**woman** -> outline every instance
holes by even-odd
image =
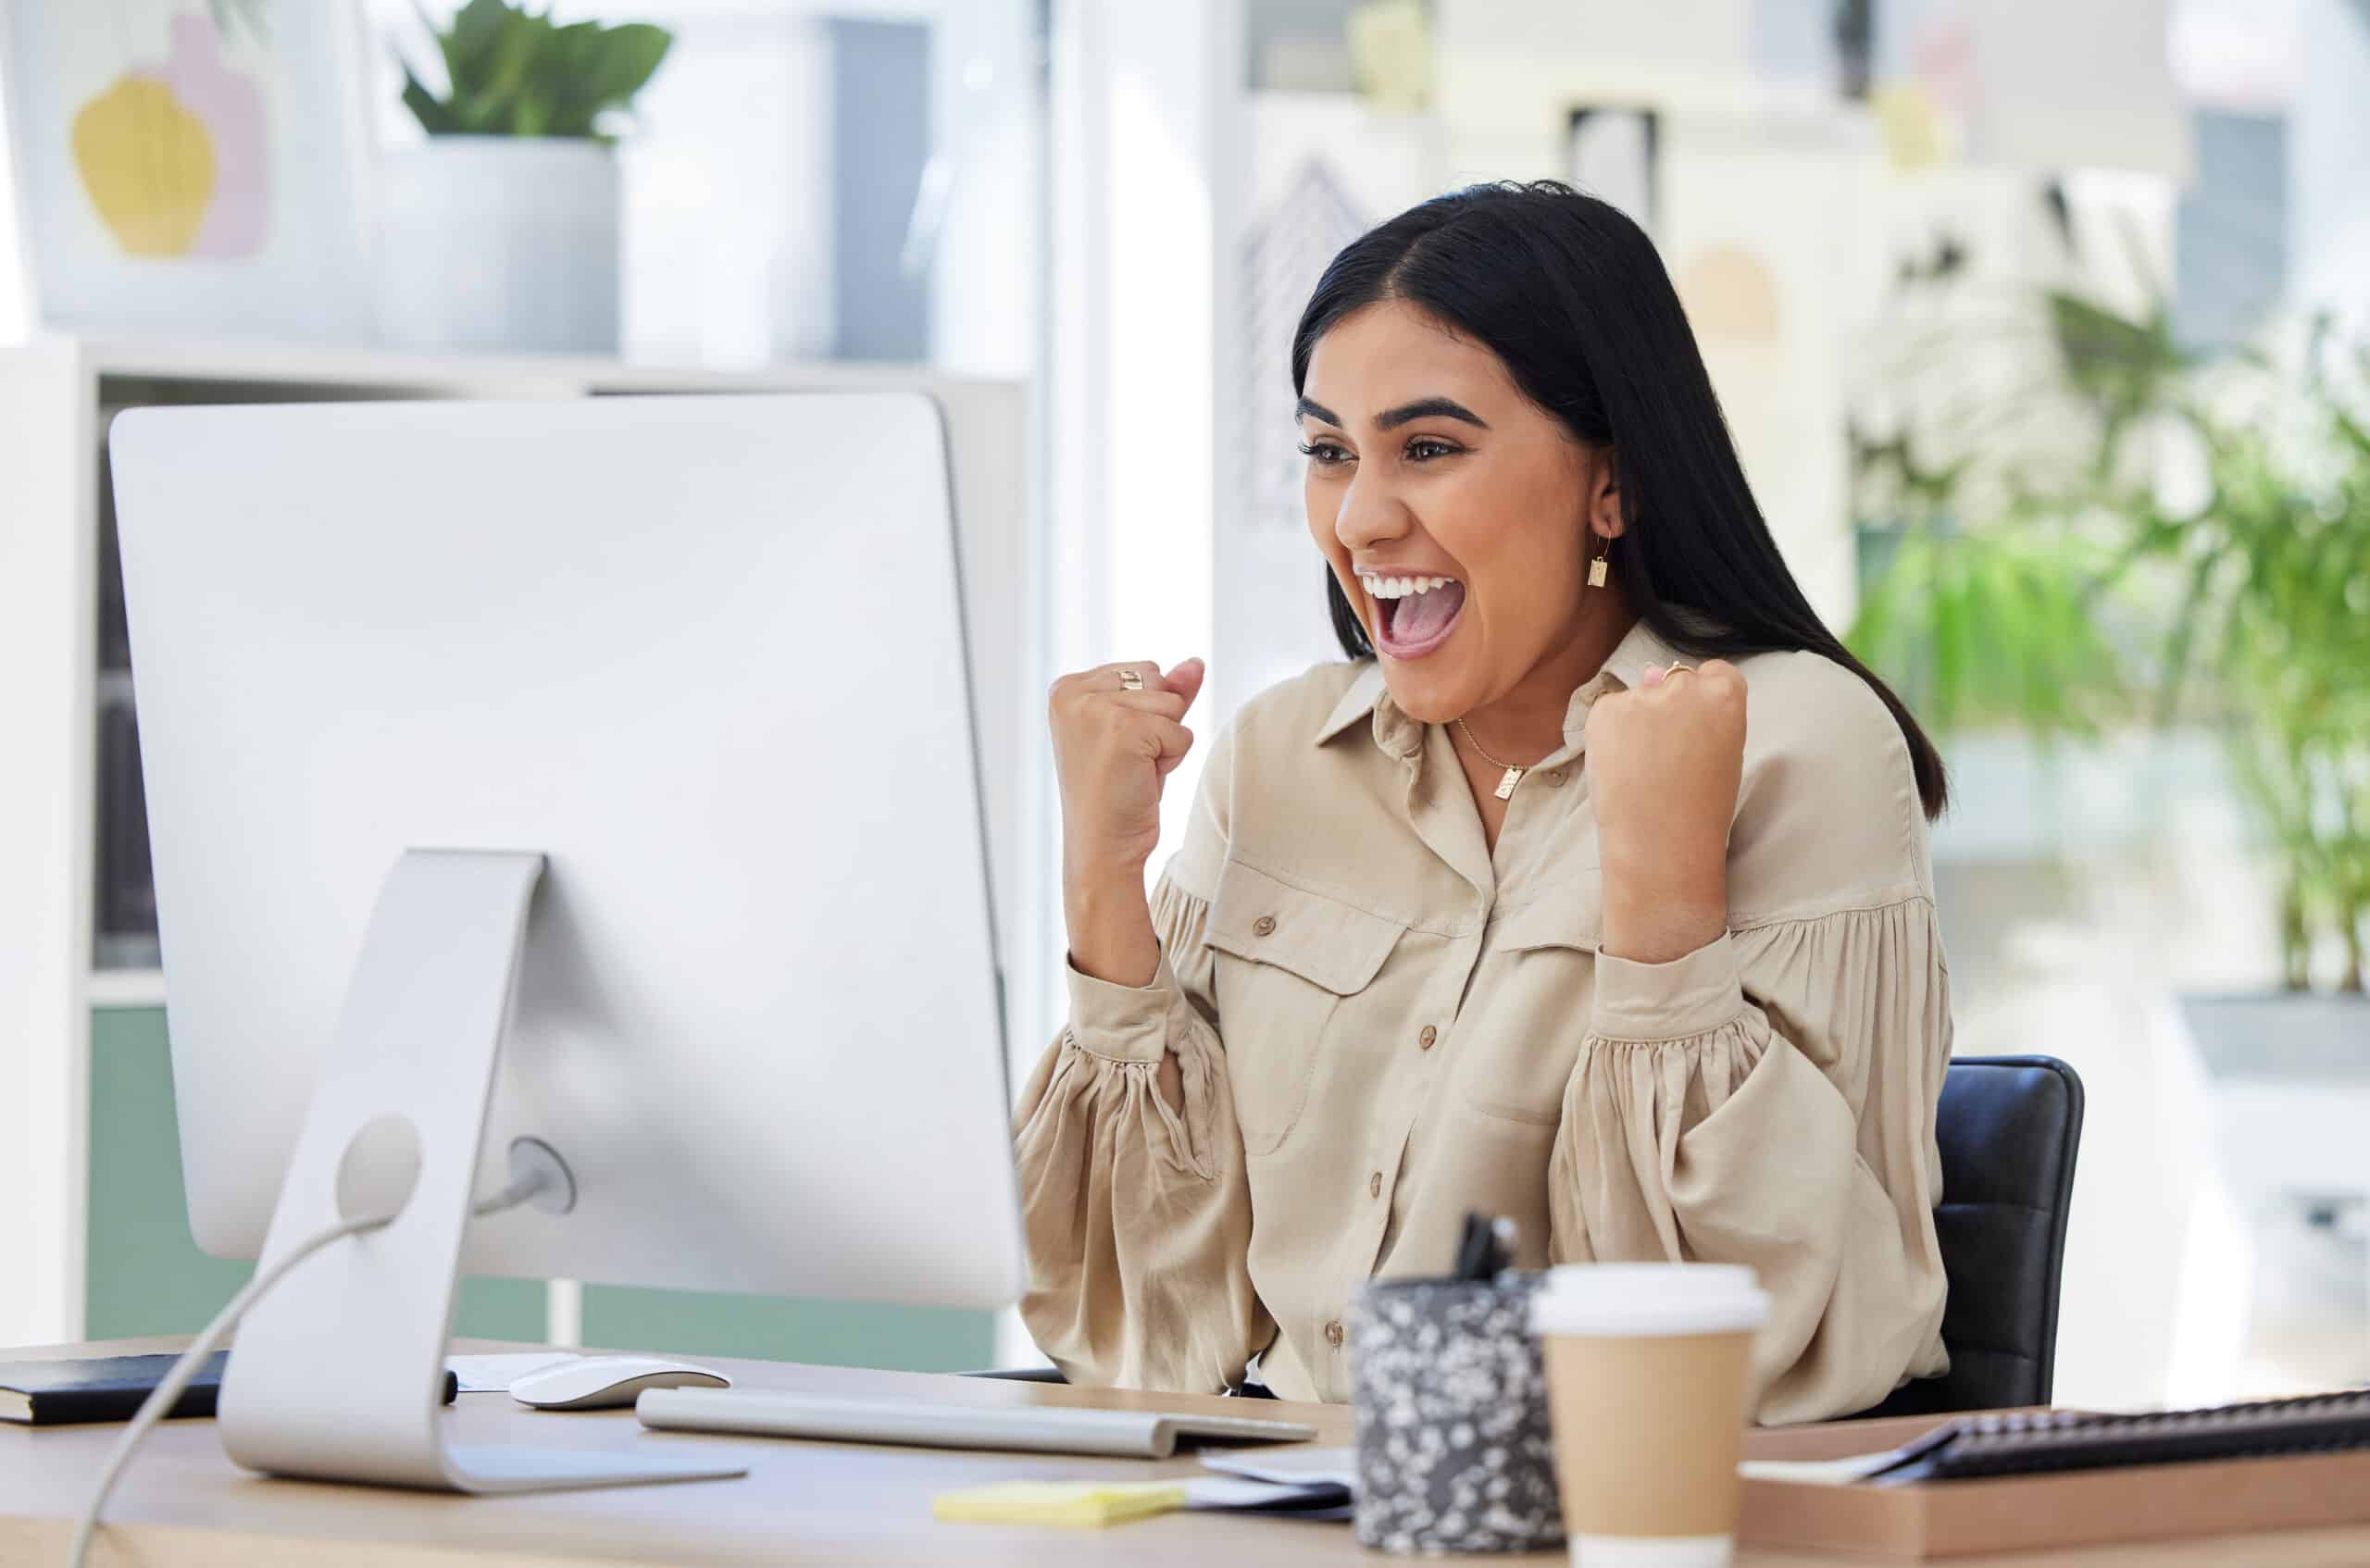
[[[1184,841],[1146,899],[1162,781],[1186,753],[1202,665],[1116,664],[1059,680],[1050,702],[1063,804],[1072,1016],[1026,1089],[1016,1129],[1033,1276],[1022,1312],[1038,1341],[1073,1380],[1189,1391],[1241,1385],[1248,1364],[1283,1398],[1345,1399],[1344,1309],[1369,1276],[1442,1273],[1467,1210],[1514,1217],[1524,1263],[1677,1259],[1749,1263],[1774,1299],[1754,1366],[1758,1414],[1768,1423],[1840,1416],[1944,1368],[1934,1110],[1952,1036],[1926,829],[1946,796],[1940,760],[1904,707],[1823,627],[1789,573],[1748,489],[1682,309],[1647,238],[1615,209],[1556,184],[1478,187],[1423,204],[1352,243],[1319,283],[1293,342],[1309,522],[1346,664],[1320,666],[1254,698],[1216,743]]]

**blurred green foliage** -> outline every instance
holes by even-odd
[[[2289,369],[2244,355],[2207,362],[2180,348],[2163,305],[2128,318],[2067,292],[2042,299],[2065,394],[2091,416],[2095,450],[2070,472],[2016,491],[1978,523],[1964,516],[1964,465],[1921,467],[1909,436],[1856,444],[1859,476],[1881,475],[1885,514],[1866,537],[1880,548],[1848,641],[1940,729],[2013,725],[2042,737],[2093,734],[2114,723],[2203,720],[2224,737],[2238,783],[2277,859],[2284,983],[2309,987],[2314,951],[2325,943],[2342,953],[2338,986],[2359,992],[2370,976],[2364,947],[2370,911],[2370,349],[2343,350],[2321,325]],[[2205,477],[2203,504],[2177,516],[2160,500],[2156,479],[2165,440],[2191,442]]]
[[[469,0],[438,39],[451,88],[448,95],[439,99],[405,64],[403,101],[430,134],[609,139],[599,128],[603,117],[623,112],[660,66],[674,41],[669,31],[649,24],[604,25],[591,21],[564,25],[506,0]]]

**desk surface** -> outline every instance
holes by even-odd
[[[1384,1561],[1357,1548],[1349,1526],[1181,1512],[1102,1530],[939,1524],[929,1512],[935,1493],[999,1480],[1106,1476],[1138,1479],[1199,1470],[1191,1457],[1166,1463],[643,1433],[630,1412],[530,1412],[501,1394],[463,1395],[448,1416],[455,1439],[610,1449],[658,1443],[729,1449],[751,1468],[745,1479],[501,1498],[469,1498],[261,1479],[229,1463],[211,1421],[166,1422],[152,1435],[118,1487],[93,1553],[94,1563],[181,1568],[586,1568],[627,1563],[975,1563],[1051,1568],[1091,1562],[1309,1568]],[[0,1568],[51,1568],[61,1562],[99,1464],[121,1428],[113,1425],[36,1428],[0,1424]],[[740,1387],[891,1394],[1000,1405],[1041,1403],[1245,1412],[1246,1406],[1212,1398],[1143,1395],[987,1380],[699,1358],[731,1373]],[[1980,1560],[2018,1568],[2128,1568],[2246,1562],[2260,1568],[2331,1568],[2370,1562],[2370,1529],[2343,1529]],[[1259,1405],[1255,1411],[1310,1422],[1327,1445],[1349,1441],[1349,1412],[1338,1406]],[[0,1351],[0,1359],[129,1353],[179,1348],[168,1339]],[[1842,1559],[1744,1551],[1738,1568],[1831,1568]],[[1522,1561],[1563,1562],[1560,1551]],[[464,1343],[458,1350],[522,1348]]]

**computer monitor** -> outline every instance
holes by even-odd
[[[456,1271],[986,1308],[1016,1300],[1025,1280],[961,594],[940,412],[920,395],[808,395],[139,409],[115,421],[111,442],[189,1216],[206,1251],[268,1263],[392,1189],[400,1217],[308,1259],[250,1311],[221,1400],[231,1456],[263,1471],[485,1491],[658,1478],[661,1455],[448,1450],[435,1418]],[[565,1214],[524,1208],[469,1224],[472,1199],[505,1184],[513,1144],[531,1138],[557,1152],[575,1190]]]

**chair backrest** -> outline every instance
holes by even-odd
[[[1957,1058],[1949,1064],[1939,1104],[1937,1130],[1943,1180],[1942,1199],[1934,1217],[1950,1288],[1941,1334],[1952,1362],[1946,1375],[1907,1383],[1868,1415],[1915,1414],[2047,1404],[2051,1400],[2064,1238],[2085,1104],[2081,1081],[2067,1064],[2044,1056]]]

